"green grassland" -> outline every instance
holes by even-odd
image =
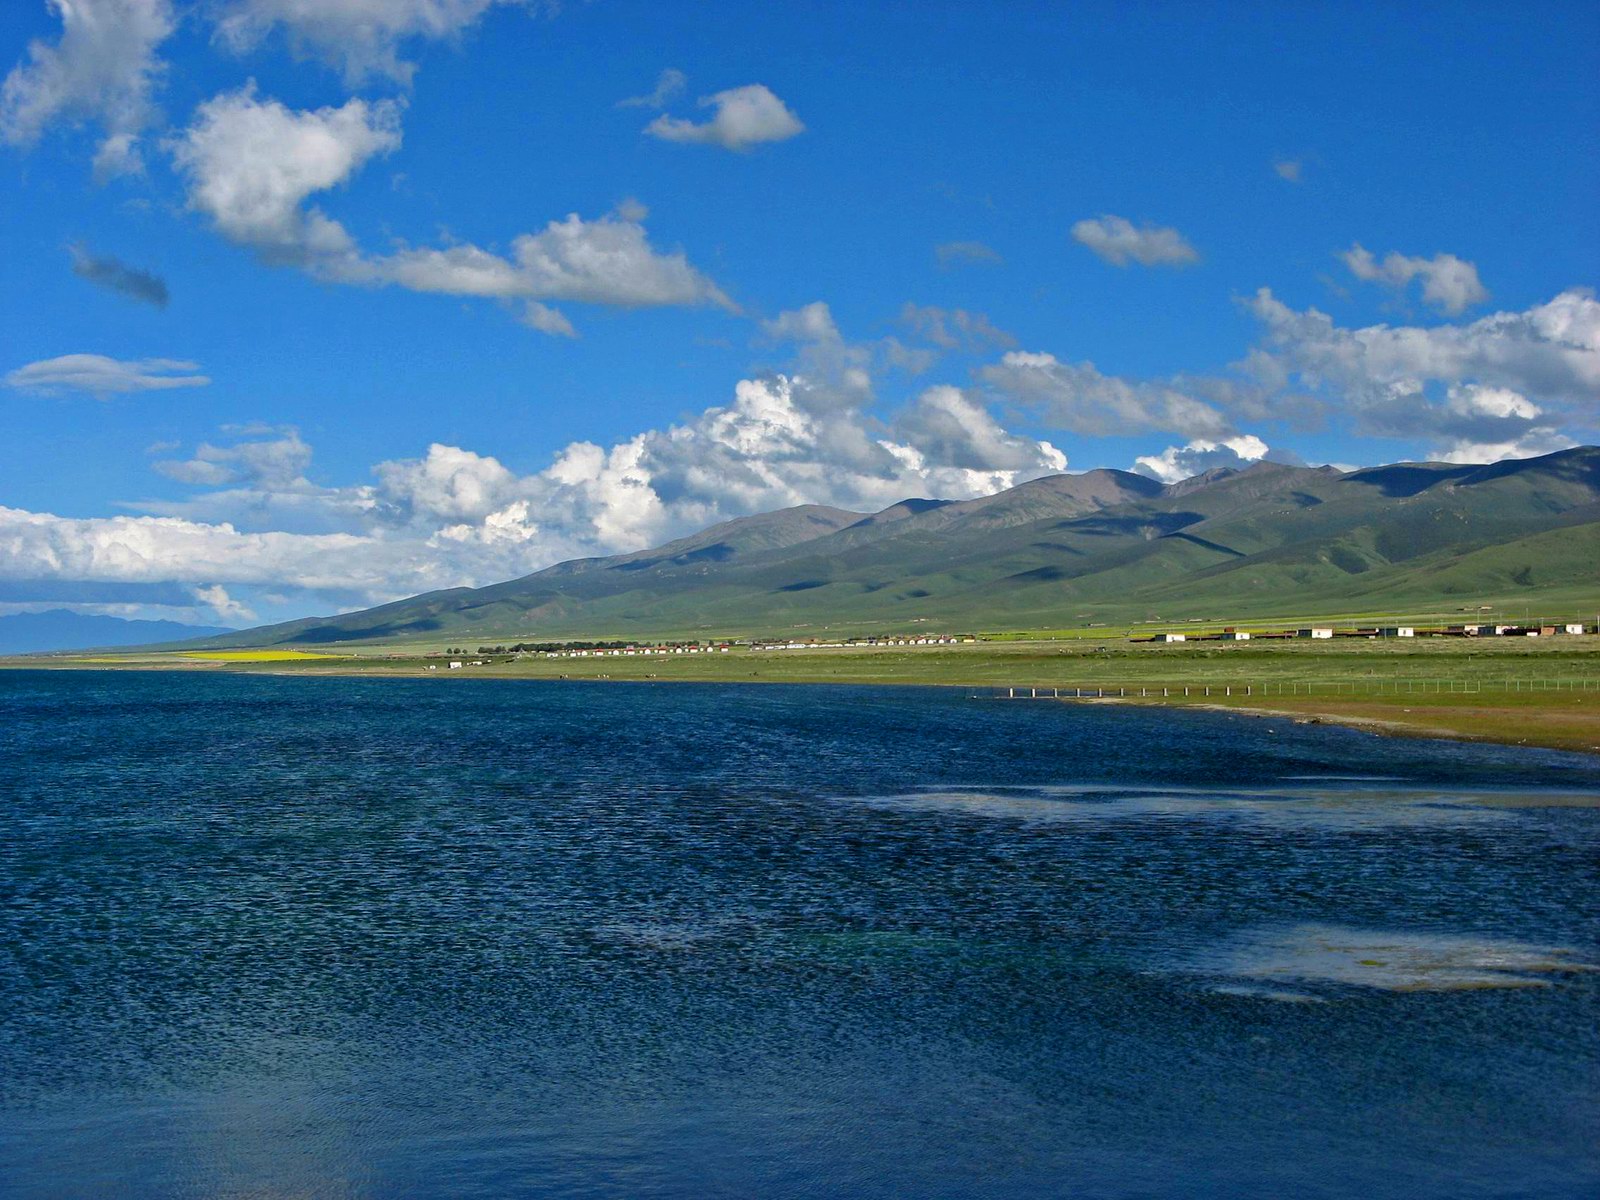
[[[5,665],[194,670],[321,676],[357,675],[425,679],[450,687],[486,679],[960,686],[987,698],[997,689],[1083,689],[1126,703],[1204,704],[1275,711],[1303,719],[1349,720],[1399,732],[1471,737],[1589,751],[1600,749],[1600,636],[1299,640],[1159,644],[1075,633],[1069,637],[1039,636],[948,646],[766,650],[738,647],[726,654],[586,657],[467,656],[458,671],[437,655],[371,649],[338,657],[199,659],[179,652],[10,660]]]

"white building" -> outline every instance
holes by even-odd
[[[1159,633],[1154,636],[1154,641],[1164,643],[1180,643],[1186,641],[1186,635],[1179,633]]]
[[[1404,626],[1393,626],[1380,629],[1381,636],[1388,637],[1394,637],[1409,638],[1415,636],[1415,632],[1414,627]]]
[[[1311,627],[1296,631],[1299,638],[1307,638],[1323,640],[1332,639],[1334,630],[1330,627]]]
[[[1246,641],[1250,640],[1251,636],[1250,632],[1231,630],[1221,633],[1221,640],[1228,641]]]

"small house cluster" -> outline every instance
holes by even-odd
[[[833,641],[809,639],[758,641],[752,643],[752,650],[799,650],[845,648],[870,648],[948,645],[975,643],[977,637],[960,635],[918,635],[901,637],[891,636],[879,636],[859,637]]]
[[[1600,629],[1576,621],[1553,624],[1463,624],[1433,627],[1406,625],[1342,628],[1330,626],[1312,626],[1289,629],[1249,632],[1229,627],[1216,634],[1188,634],[1172,632],[1159,632],[1129,640],[1159,643],[1176,643],[1190,641],[1217,641],[1236,642],[1257,639],[1292,639],[1326,640],[1352,638],[1480,637],[1501,636],[1548,637],[1562,635],[1580,635]]]
[[[542,651],[540,655],[546,658],[576,658],[690,655],[720,653],[730,653],[732,643],[699,644],[701,643],[681,644],[637,645],[617,647],[576,647]]]

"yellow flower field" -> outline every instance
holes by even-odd
[[[345,656],[293,650],[239,650],[235,651],[184,652],[182,657],[203,660],[237,662],[266,662],[340,658]]]

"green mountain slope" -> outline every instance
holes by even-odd
[[[761,635],[799,628],[857,631],[910,628],[914,622],[988,629],[1047,627],[1085,622],[1466,609],[1482,604],[1593,607],[1600,598],[1600,447],[1493,465],[1399,464],[1352,472],[1261,463],[1241,471],[1215,471],[1169,487],[1117,470],[1053,476],[970,502],[907,501],[873,516],[811,506],[732,521],[648,552],[570,562],[490,587],[437,592],[358,613],[271,627],[215,640],[217,645],[624,637],[700,633]]]

